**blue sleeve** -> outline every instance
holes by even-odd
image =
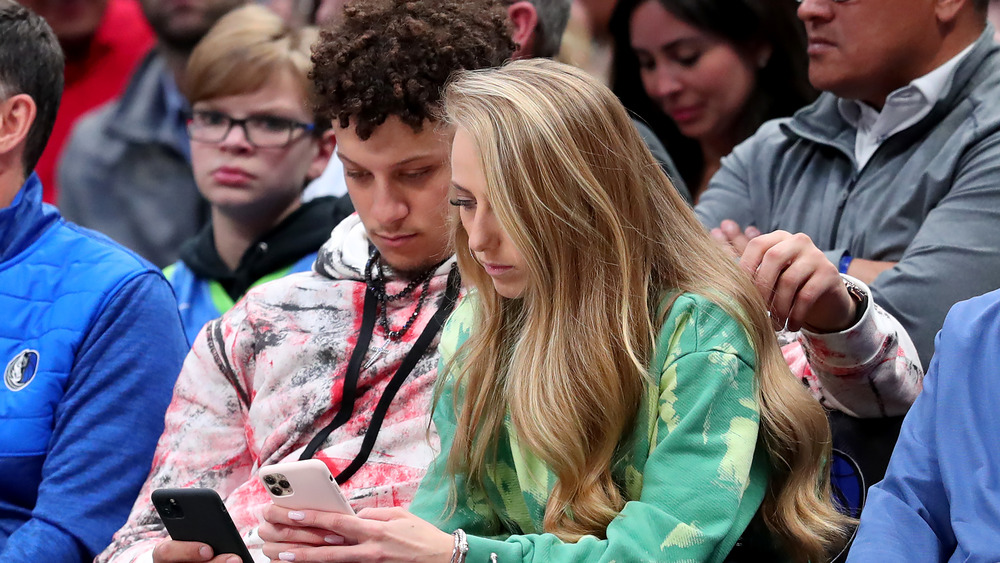
[[[113,533],[123,525],[149,471],[156,443],[163,429],[163,418],[187,349],[173,293],[159,272],[146,272],[126,282],[109,300],[81,344],[63,397],[55,413],[53,435],[42,471],[42,480],[32,518],[10,536],[0,556],[0,561],[88,562],[108,544]]]
[[[935,355],[924,381],[924,388],[906,416],[884,480],[870,488],[858,532],[850,552],[849,563],[870,562],[931,560],[944,561],[945,545],[953,542],[950,532],[942,527],[942,519],[947,522],[948,508],[938,463],[938,451],[934,429],[936,413],[937,381],[940,370],[940,357]],[[933,559],[930,554],[938,554]]]
[[[906,416],[884,480],[871,488],[848,563],[898,561],[1000,561],[1000,518],[997,511],[1000,501],[996,483],[1000,475],[1000,419],[995,406],[996,367],[1000,357],[1000,291],[954,306],[935,342],[936,351],[924,382],[923,390]]]

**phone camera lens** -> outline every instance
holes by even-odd
[[[165,502],[158,504],[162,517],[170,519],[180,518],[184,518],[184,513],[179,503],[175,499],[171,498]]]
[[[271,493],[277,496],[281,496],[283,493],[283,489],[279,487],[275,486],[274,486],[270,488]]]
[[[264,482],[268,485],[273,485],[276,483],[276,479],[271,475],[268,475],[264,477]]]
[[[290,483],[286,480],[282,480],[278,483],[280,487],[285,488],[285,489],[290,488]]]

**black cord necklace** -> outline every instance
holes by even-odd
[[[364,275],[366,283],[371,289],[377,298],[380,309],[379,324],[389,341],[398,342],[410,329],[421,311],[429,291],[430,282],[440,264],[436,264],[410,281],[402,291],[390,296],[386,291],[386,284],[381,265],[380,254],[377,249],[373,249],[366,265]],[[387,311],[389,303],[410,296],[419,285],[422,285],[421,291],[416,308],[403,326],[398,329],[392,329],[389,324]]]
[[[461,280],[455,263],[451,266],[444,294],[438,302],[438,307],[405,356],[383,392],[371,416],[369,427],[365,433],[361,449],[351,464],[337,475],[336,481],[342,485],[363,466],[373,449],[383,421],[395,396],[418,362],[431,347],[432,341],[441,330],[445,320],[455,307],[460,292]],[[351,355],[344,378],[340,405],[332,421],[315,435],[301,454],[300,459],[311,459],[332,432],[346,423],[352,417],[358,392],[358,381],[362,367],[375,328],[378,300],[371,285],[366,288],[361,327],[356,346]]]

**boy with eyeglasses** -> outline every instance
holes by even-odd
[[[303,204],[300,197],[307,181],[319,175],[329,160],[335,142],[327,124],[313,122],[310,47],[319,35],[312,27],[291,31],[276,15],[257,5],[237,9],[221,19],[191,54],[187,72],[192,113],[187,125],[191,141],[192,166],[198,189],[211,206],[210,222],[181,248],[181,260],[164,270],[176,292],[188,342],[193,342],[203,325],[228,311],[249,288],[285,275],[310,270],[319,249],[337,223],[353,211],[348,198],[320,198]]]

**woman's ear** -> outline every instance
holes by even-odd
[[[335,135],[332,129],[328,129],[321,134],[317,141],[317,150],[307,172],[307,181],[311,181],[320,176],[326,168],[332,155],[336,145],[336,140]]]

